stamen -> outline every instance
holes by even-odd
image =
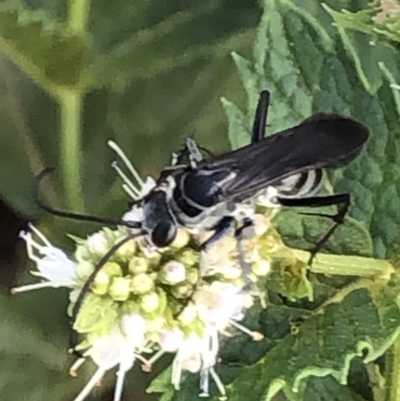
[[[111,165],[117,172],[118,174],[124,182],[136,195],[137,196],[139,196],[140,192],[134,185],[127,176],[119,167],[117,162],[115,160]]]
[[[218,333],[216,330],[213,330],[210,334],[210,354],[211,352],[213,359],[213,363],[211,364],[215,364],[215,360],[219,350],[219,346]]]
[[[121,364],[120,367],[120,368],[117,373],[117,380],[115,388],[114,397],[114,401],[120,401],[120,400],[122,396],[124,381],[126,372],[125,368],[124,370]]]
[[[143,181],[125,154],[121,149],[115,142],[110,140],[108,143],[109,147],[114,150],[121,159],[137,181],[140,187],[144,187],[144,183]]]
[[[209,397],[209,377],[210,369],[208,368],[204,369],[202,369],[200,373],[200,390],[202,391],[199,395],[199,397]]]
[[[87,384],[86,385],[82,390],[81,393],[72,401],[83,401],[102,378],[105,374],[105,370],[100,368],[94,373],[94,374]]]
[[[219,400],[223,401],[227,400],[226,391],[224,386],[221,380],[215,371],[214,368],[210,368],[209,370],[212,377],[221,395],[219,398]]]
[[[134,353],[134,357],[139,360],[141,361],[146,365],[148,364],[148,360],[141,355],[136,353]]]
[[[17,287],[11,289],[11,293],[13,294],[30,291],[38,289],[50,287],[55,288],[64,286],[68,286],[71,284],[69,283],[55,282],[49,281],[45,282],[28,285]]]
[[[153,364],[166,353],[165,352],[163,349],[161,349],[155,353],[150,359],[146,361],[144,365],[142,366],[142,370],[146,372],[150,372]]]
[[[51,243],[47,240],[47,239],[33,224],[29,223],[29,225],[28,225],[31,231],[33,231],[43,242],[46,246],[52,247]]]
[[[74,377],[78,376],[77,375],[77,371],[84,362],[85,362],[86,358],[83,357],[76,360],[75,362],[71,367],[69,371],[69,374]]]
[[[180,362],[176,360],[176,357],[175,359],[172,366],[172,377],[171,382],[174,387],[175,390],[180,390],[180,383],[182,371],[182,366]]]
[[[237,328],[243,332],[247,334],[252,337],[254,341],[260,341],[265,337],[259,332],[250,330],[244,326],[231,319],[229,319],[230,323]]]
[[[136,201],[137,200],[139,199],[137,195],[134,194],[134,193],[128,185],[124,183],[122,186],[122,187],[125,191],[132,199]]]

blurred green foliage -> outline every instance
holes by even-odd
[[[38,212],[32,198],[33,173],[37,173],[45,166],[57,166],[58,178],[53,176],[43,194],[57,206],[80,208],[84,204],[86,210],[95,213],[110,213],[123,207],[122,193],[110,164],[114,156],[106,144],[107,139],[113,138],[123,146],[131,160],[146,174],[155,173],[170,160],[170,153],[179,147],[187,136],[193,135],[213,150],[227,148],[226,123],[219,102],[219,95],[229,95],[239,100],[243,97],[229,54],[233,50],[246,52],[253,38],[261,10],[255,0],[244,3],[240,1],[172,2],[167,5],[162,1],[117,2],[97,1],[90,4],[84,31],[78,32],[71,27],[75,3],[85,3],[80,1],[28,2],[8,1],[0,2],[0,22],[2,27],[0,48],[3,52],[1,86],[1,115],[3,130],[1,149],[5,150],[2,159],[0,195],[21,212],[31,217]],[[74,102],[81,106],[74,112]]]
[[[0,196],[18,212],[34,220],[41,216],[32,198],[34,175],[47,166],[57,167],[57,174],[43,184],[43,198],[55,206],[115,217],[123,213],[127,200],[110,166],[113,156],[105,141],[115,139],[143,174],[156,174],[189,134],[213,152],[225,150],[246,144],[259,89],[268,88],[272,95],[268,133],[296,124],[316,111],[337,112],[363,121],[373,132],[365,153],[350,167],[330,174],[330,182],[338,191],[350,190],[355,200],[350,227],[341,231],[327,249],[333,252],[389,257],[399,242],[400,153],[396,143],[399,133],[400,96],[391,86],[399,74],[400,60],[396,49],[386,42],[371,44],[366,28],[355,34],[345,30],[349,25],[338,12],[343,8],[355,14],[366,6],[362,0],[327,0],[323,7],[318,0],[265,0],[263,4],[250,0],[181,1],[65,0],[0,0],[0,127]],[[384,354],[396,338],[400,321],[397,280],[370,283],[348,290],[351,279],[336,280],[328,276],[314,280],[314,299],[289,302],[270,292],[270,308],[263,312],[258,308],[246,319],[251,326],[261,328],[267,338],[258,344],[237,337],[233,347],[227,347],[220,370],[233,399],[265,400],[282,389],[275,400],[378,400],[373,373],[375,359]],[[77,380],[68,377],[68,324],[65,313],[65,293],[50,290],[10,299],[1,296],[0,349],[0,399],[71,400],[91,373],[84,369]],[[278,227],[288,242],[300,247],[316,237],[315,229],[325,225],[282,213]],[[170,390],[166,372],[152,384],[151,391],[164,391],[163,400],[196,400],[197,377],[190,377],[178,393]],[[46,220],[45,229],[62,242],[65,231],[87,235],[87,228]],[[146,378],[134,369],[124,399],[143,399]],[[92,398],[108,397],[109,378]],[[311,318],[298,327],[289,322],[303,316]],[[365,24],[365,11],[356,25]]]

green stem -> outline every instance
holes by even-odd
[[[72,33],[80,34],[86,32],[86,28],[88,21],[90,13],[90,0],[69,0],[69,9],[68,26]]]
[[[76,90],[64,90],[60,96],[61,117],[61,160],[64,191],[66,198],[66,204],[69,209],[81,211],[83,208],[83,196],[82,192],[81,167],[82,154],[81,149],[81,113],[83,100],[80,92]]]
[[[58,98],[60,106],[61,144],[61,160],[64,192],[66,199],[66,205],[70,210],[82,211],[84,207],[82,187],[82,179],[81,175],[82,167],[82,121],[83,103],[86,88],[81,86],[68,89],[64,89],[58,94]],[[79,35],[85,35],[89,17],[90,5],[90,0],[69,0],[69,12],[67,20],[67,25],[70,32]]]
[[[387,353],[386,360],[386,375],[385,373],[386,381],[386,401],[400,401],[400,335],[394,342],[392,346]]]

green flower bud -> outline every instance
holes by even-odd
[[[162,317],[156,317],[158,318],[147,320],[146,321],[146,327],[148,331],[155,333],[159,332],[162,330],[166,323],[166,320]]]
[[[171,292],[174,297],[180,299],[186,298],[190,296],[192,294],[193,290],[193,286],[189,284],[179,284],[181,285],[176,285],[172,287]]]
[[[154,288],[154,280],[147,274],[143,273],[139,273],[134,276],[130,281],[130,291],[135,294],[144,294],[150,291]]]
[[[107,273],[103,271],[99,271],[97,274],[93,283],[92,290],[95,294],[99,295],[103,295],[107,293],[110,281],[110,277]]]
[[[123,260],[128,260],[133,257],[135,253],[137,248],[137,244],[135,240],[133,239],[127,242],[118,249],[115,255]]]
[[[188,282],[193,285],[197,284],[197,283],[199,279],[199,270],[196,268],[190,268],[188,269],[187,270],[187,277],[186,277]]]
[[[175,258],[186,266],[191,266],[195,265],[198,261],[198,254],[192,250],[188,249],[180,253]]]
[[[129,299],[120,306],[120,309],[121,315],[127,315],[135,313],[138,313],[140,308],[136,300],[133,300]]]
[[[179,314],[178,319],[184,326],[187,326],[191,324],[197,316],[197,312],[196,308],[193,304],[189,304],[191,305],[186,306],[183,311]]]
[[[79,245],[76,249],[75,253],[74,255],[76,260],[80,263],[85,261],[89,261],[94,258],[92,256],[92,255],[88,248],[84,245]]]
[[[171,248],[178,249],[185,247],[188,243],[190,238],[189,233],[185,230],[181,228],[179,228],[177,232],[177,234],[174,240],[170,245]]]
[[[126,236],[126,234],[121,236],[120,231],[118,230],[111,230],[110,228],[106,227],[104,227],[101,232],[102,232],[103,235],[109,243],[114,243],[119,239]]]
[[[145,312],[150,313],[154,312],[158,309],[160,304],[160,300],[159,295],[155,292],[151,292],[153,293],[146,294],[141,297],[140,303],[141,309]]]
[[[123,275],[122,269],[120,265],[118,263],[112,262],[107,262],[103,267],[101,270],[102,271],[109,275],[111,277],[119,277]]]
[[[148,270],[148,266],[149,264],[148,260],[142,257],[135,256],[134,255],[129,262],[129,270],[130,272],[135,274],[140,273],[144,273]]]
[[[92,293],[87,295],[85,300],[74,324],[74,329],[81,333],[85,333],[89,332],[101,334],[107,334],[115,324],[115,320],[118,314],[116,304],[112,299],[98,296]]]
[[[94,267],[94,264],[90,262],[86,261],[79,261],[79,263],[77,265],[77,276],[85,281],[90,275],[93,271]]]
[[[98,232],[93,234],[87,238],[87,245],[89,252],[95,254],[100,255],[104,255],[107,251],[109,247],[108,241],[105,237],[102,232]]]
[[[126,301],[128,298],[130,294],[130,286],[131,282],[130,278],[126,277],[114,277],[112,280],[109,290],[109,295],[116,301]]]

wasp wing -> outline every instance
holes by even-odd
[[[235,201],[249,198],[268,186],[272,185],[289,176],[321,168],[335,168],[343,166],[351,162],[360,152],[369,135],[368,129],[359,122],[333,114],[317,114],[303,122],[299,125],[263,139],[256,143],[202,162],[197,168],[188,173],[185,186],[185,194],[190,198],[199,199],[200,192],[205,199],[209,194],[207,189],[212,188],[212,196],[213,200],[209,199],[204,205],[230,199]],[[214,185],[209,184],[214,179]]]

